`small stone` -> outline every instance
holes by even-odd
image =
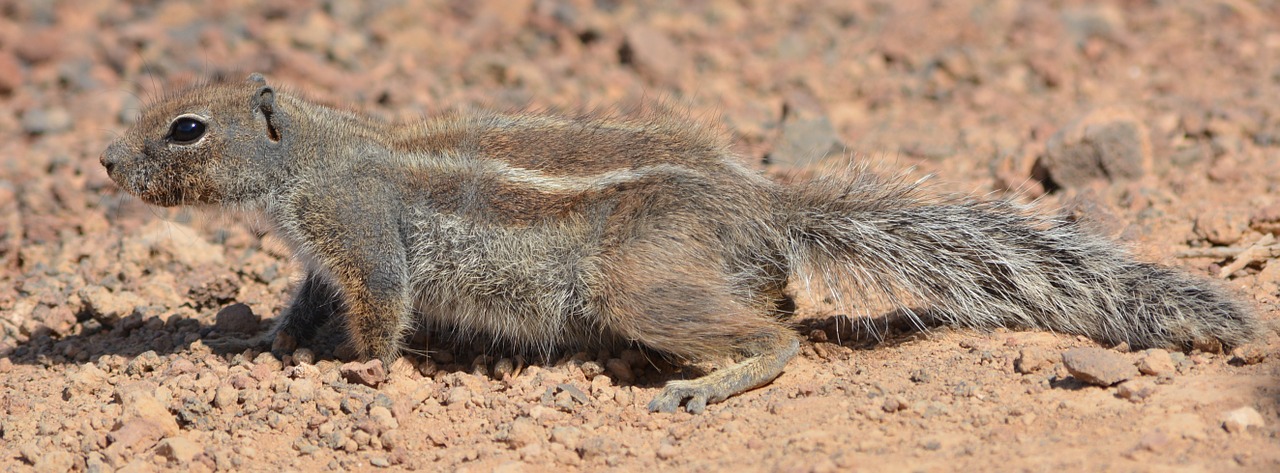
[[[445,404],[450,406],[457,405],[465,405],[472,397],[470,392],[467,388],[459,386],[460,387],[455,387],[449,390],[446,396]]]
[[[182,437],[171,437],[161,440],[157,447],[157,453],[172,462],[183,464],[189,463],[195,456],[203,452],[203,447],[199,444],[189,439]]]
[[[619,358],[611,358],[604,363],[606,369],[612,378],[624,383],[632,383],[636,379],[629,363]]]
[[[199,368],[189,360],[184,358],[179,358],[171,362],[166,370],[169,375],[176,375],[194,373],[199,373]]]
[[[1250,427],[1261,427],[1265,425],[1264,419],[1258,411],[1251,407],[1245,406],[1225,413],[1221,418],[1223,428],[1230,433],[1239,433],[1244,432]]]
[[[233,386],[229,384],[224,384],[217,388],[213,401],[214,406],[223,409],[228,409],[238,405],[239,391]]]
[[[664,443],[657,448],[656,454],[659,458],[664,460],[668,460],[675,457],[678,453],[678,448],[673,445],[669,443]]]
[[[883,410],[888,413],[893,413],[904,410],[909,409],[909,403],[899,396],[887,396],[882,406]]]
[[[288,382],[288,393],[294,397],[297,402],[306,402],[314,400],[315,396],[316,388],[315,382],[309,379],[293,379]]]
[[[1177,374],[1177,370],[1174,362],[1168,351],[1161,349],[1150,349],[1143,352],[1136,365],[1139,371],[1143,374],[1151,376],[1171,376]]]
[[[379,432],[386,432],[398,428],[399,424],[389,409],[383,406],[377,405],[370,408],[369,414],[370,418],[376,425]]]
[[[1073,121],[1051,136],[1046,146],[1046,153],[1037,164],[1047,172],[1050,179],[1059,186],[1070,188],[1079,187],[1096,180],[1119,181],[1139,178],[1152,172],[1152,152],[1147,130],[1140,121],[1123,111],[1103,109],[1095,111]]]
[[[75,463],[75,457],[72,453],[63,451],[53,451],[45,453],[40,459],[35,461],[32,471],[39,473],[58,473],[72,471]]]
[[[156,370],[163,362],[153,349],[142,353],[130,360],[125,369],[125,374],[132,376],[139,376]]]
[[[1155,453],[1159,453],[1165,450],[1170,444],[1170,439],[1162,432],[1158,431],[1154,431],[1141,436],[1138,443],[1137,448],[1149,451]]]
[[[646,25],[637,24],[628,28],[624,34],[624,42],[619,52],[622,63],[631,65],[650,82],[661,84],[674,84],[678,82],[678,74],[687,61],[683,51],[673,43],[667,35]]]
[[[124,421],[138,420],[152,424],[158,427],[160,432],[167,436],[176,435],[179,431],[179,427],[173,415],[167,409],[151,392],[155,391],[152,383],[139,383],[119,388],[117,393],[123,405],[121,417]]]
[[[34,464],[40,460],[44,455],[44,453],[35,442],[26,442],[19,446],[18,447],[18,453],[28,463]]]
[[[551,428],[551,442],[562,445],[571,450],[575,450],[580,446],[584,436],[583,432],[580,428],[572,426],[559,426]]]
[[[1139,402],[1148,398],[1157,391],[1157,386],[1148,379],[1135,379],[1124,382],[1118,386],[1117,395],[1122,398],[1135,402]]]
[[[1207,437],[1206,433],[1209,429],[1208,425],[1197,415],[1192,413],[1175,413],[1170,415],[1158,426],[1163,430],[1172,434],[1175,434],[1183,438],[1193,440],[1203,440]]]
[[[527,446],[541,443],[545,437],[544,430],[531,419],[527,417],[516,418],[509,426],[509,429],[506,435],[505,441],[513,447],[518,449]]]
[[[315,354],[310,348],[297,348],[292,352],[292,357],[295,364],[306,365],[314,364],[316,359]]]
[[[1231,361],[1246,365],[1254,365],[1263,362],[1268,356],[1268,352],[1264,347],[1256,345],[1245,345],[1247,346],[1237,347],[1232,350],[1231,354],[1233,358]],[[1272,266],[1269,263],[1268,267]]]
[[[105,325],[113,325],[120,320],[135,313],[138,307],[145,305],[145,301],[134,293],[127,291],[122,291],[118,293],[113,293],[104,287],[100,286],[88,286],[77,292],[84,305],[84,310],[89,313],[92,317]]]
[[[374,456],[369,459],[370,464],[376,467],[385,468],[392,466],[386,456]]]
[[[1218,210],[1199,215],[1196,219],[1193,231],[1197,236],[1215,245],[1225,246],[1234,244],[1240,241],[1249,225],[1249,215],[1242,212],[1223,210]]]
[[[22,40],[17,42],[15,51],[20,58],[26,62],[32,64],[48,61],[57,57],[65,44],[67,44],[64,31],[51,27],[25,31]]]
[[[843,147],[833,125],[826,116],[808,117],[792,116],[783,121],[781,134],[766,159],[769,164],[795,168],[802,167],[818,162],[830,155],[842,152]]]
[[[71,128],[72,120],[70,113],[66,109],[59,107],[50,107],[52,108],[32,109],[24,113],[21,119],[21,124],[25,132],[33,135],[57,133]]]
[[[342,377],[349,382],[361,384],[372,387],[375,387],[387,380],[387,373],[380,360],[372,360],[364,363],[356,362],[351,362],[343,364],[339,369]]]
[[[0,51],[0,95],[12,93],[22,85],[23,81],[23,70],[18,60],[11,52],[5,51]]]
[[[514,374],[515,370],[514,364],[510,358],[504,358],[506,357],[500,359],[494,364],[493,375],[496,379],[509,381],[511,376]]]
[[[260,327],[261,318],[255,315],[250,307],[242,303],[234,303],[223,308],[216,313],[214,329],[222,333],[237,333],[250,334],[257,333]]]
[[[1031,348],[1026,348],[1019,351],[1019,356],[1015,359],[1014,364],[1015,371],[1022,374],[1027,374],[1035,372],[1052,365],[1060,360],[1060,356],[1056,353],[1047,350]]]
[[[583,374],[586,379],[590,380],[603,373],[605,368],[595,361],[589,361],[582,363],[581,368]]]
[[[1062,353],[1063,363],[1072,375],[1083,382],[1101,386],[1110,386],[1140,375],[1138,370],[1122,355],[1113,351],[1100,348],[1088,347],[1070,349]]]
[[[578,450],[581,455],[583,460],[588,462],[600,459],[605,459],[618,453],[621,447],[617,442],[603,435],[597,435],[587,439],[579,446]]]

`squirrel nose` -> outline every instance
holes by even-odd
[[[103,153],[100,157],[100,162],[104,167],[109,175],[112,174],[113,168],[116,164],[115,161],[110,158],[108,153]]]

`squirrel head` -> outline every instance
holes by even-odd
[[[286,154],[286,141],[289,136],[288,118],[279,109],[275,91],[261,74],[254,73],[245,80],[208,84],[166,97],[144,109],[140,117],[127,132],[109,146],[100,159],[110,178],[126,191],[149,203],[164,206],[203,204],[225,204],[251,201],[269,189],[271,179]]]

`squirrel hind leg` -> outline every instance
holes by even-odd
[[[752,355],[741,361],[696,379],[671,381],[662,390],[648,405],[650,412],[675,412],[683,402],[687,411],[694,414],[702,413],[708,403],[716,403],[735,395],[767,384],[780,375],[788,361],[799,352],[799,339],[791,334],[780,333],[774,339],[759,346]]]

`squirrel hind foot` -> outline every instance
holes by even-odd
[[[788,337],[731,366],[720,369],[697,379],[672,381],[667,383],[662,390],[647,406],[650,412],[676,412],[683,403],[687,412],[697,414],[702,413],[708,404],[719,402],[738,394],[767,384],[780,375],[788,361],[799,352],[799,341],[794,337]]]
[[[274,338],[271,334],[267,333],[248,338],[229,338],[205,339],[201,342],[210,348],[214,353],[221,354],[235,354],[242,353],[251,349],[261,351],[271,347]]]

